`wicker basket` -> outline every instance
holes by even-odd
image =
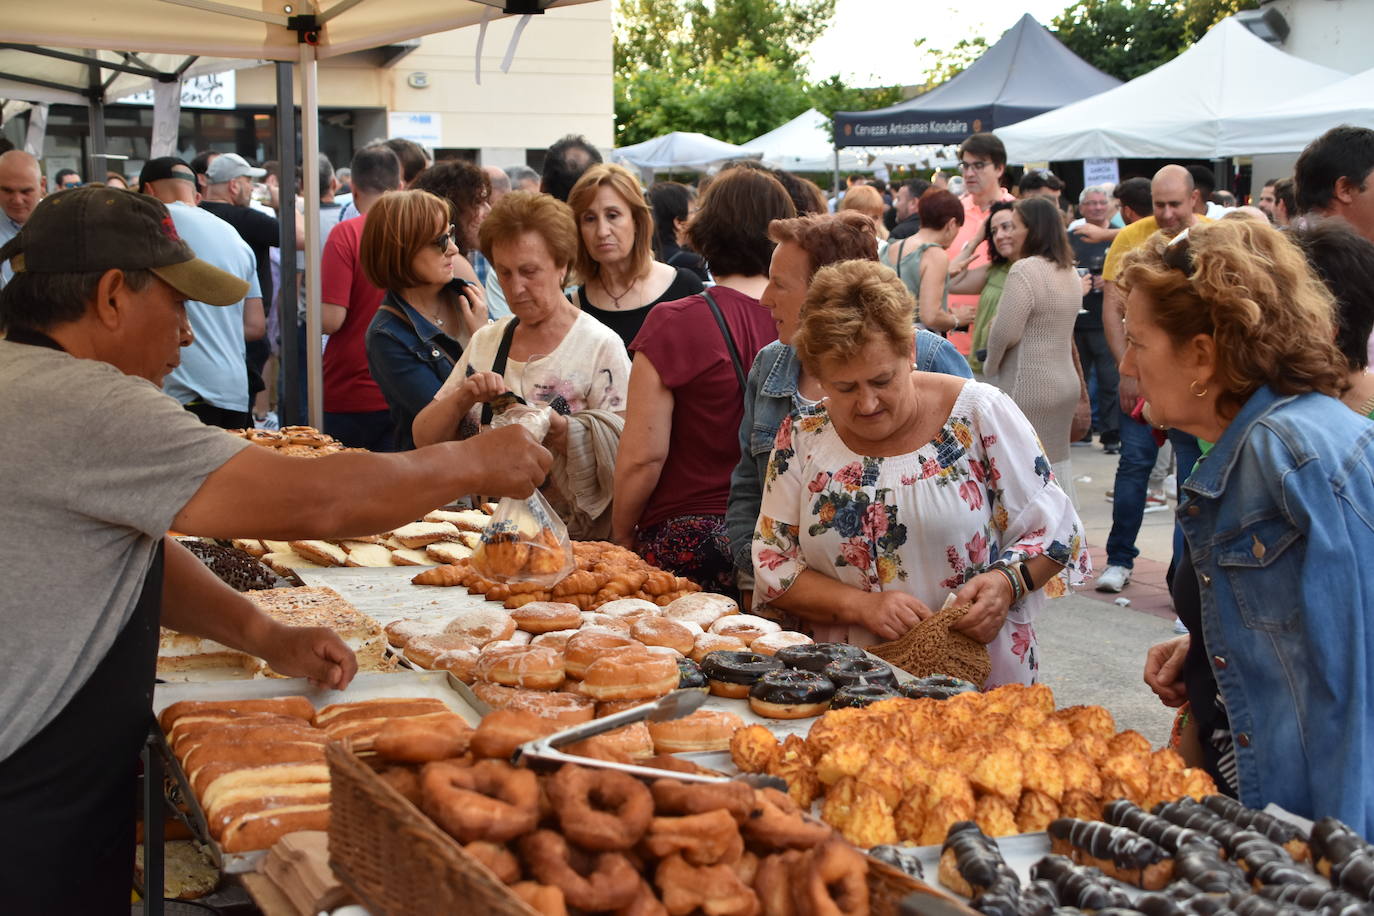
[[[335,874],[375,916],[431,916],[436,913],[480,913],[501,916],[540,916],[537,912],[514,896],[503,883],[343,745],[332,741],[326,751],[331,777],[330,862]]]
[[[939,674],[961,678],[981,687],[990,675],[991,662],[986,645],[949,628],[969,610],[969,605],[951,605],[918,624],[897,640],[868,647],[866,651],[919,678]]]
[[[331,742],[326,751],[331,777],[330,865],[339,878],[374,916],[432,916],[437,913],[477,913],[501,916],[540,916],[517,897],[494,875],[341,743]],[[897,916],[899,902],[913,892],[946,896],[889,865],[869,858],[868,881],[873,916]]]

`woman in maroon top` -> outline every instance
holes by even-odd
[[[630,346],[633,360],[625,422],[615,468],[612,538],[618,543],[636,550],[650,563],[691,579],[709,591],[735,593],[735,573],[724,525],[732,469],[739,461],[738,429],[743,413],[743,381],[759,350],[778,336],[771,313],[759,304],[774,246],[766,231],[771,220],[794,217],[796,211],[786,189],[771,175],[754,168],[727,168],[708,185],[700,209],[686,230],[690,247],[704,256],[717,285],[702,294],[655,306]]]

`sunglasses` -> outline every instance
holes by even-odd
[[[436,247],[441,254],[445,254],[450,245],[456,241],[457,237],[456,227],[453,225],[449,225],[448,230],[433,240],[432,244]]]
[[[1191,254],[1189,236],[1189,229],[1185,229],[1168,242],[1163,251],[1161,257],[1165,265],[1182,273],[1187,277],[1191,277],[1194,269],[1193,260]]]

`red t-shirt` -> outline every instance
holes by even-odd
[[[387,411],[388,406],[384,396],[370,375],[365,346],[366,332],[384,296],[384,291],[372,286],[362,269],[359,258],[361,237],[365,216],[359,216],[340,223],[331,231],[322,254],[321,283],[321,302],[344,306],[348,310],[339,331],[330,335],[323,356],[323,409],[331,413],[351,413]]]
[[[738,430],[743,417],[743,396],[723,335],[703,297],[698,295],[654,307],[629,348],[632,354],[643,353],[652,363],[664,385],[674,393],[674,406],[668,455],[659,479],[640,520],[641,528],[683,515],[724,515],[728,503],[731,474],[739,460]],[[760,349],[778,338],[771,312],[744,293],[718,286],[711,290],[735,341],[746,377]]]

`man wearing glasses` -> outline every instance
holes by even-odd
[[[1002,141],[990,133],[976,133],[969,136],[959,148],[960,169],[965,189],[961,199],[964,207],[964,224],[948,249],[952,259],[981,238],[983,224],[987,218],[990,207],[999,200],[1013,200],[1012,196],[1001,184],[1006,162],[1006,152]],[[960,306],[976,308],[979,296],[975,295],[950,295],[949,308],[957,313]],[[967,357],[971,338],[965,330],[956,330],[949,333],[949,339]],[[970,269],[985,265],[989,260],[985,245],[978,245],[973,258],[967,263]]]
[[[196,177],[189,164],[174,156],[150,160],[140,172],[139,191],[165,203],[177,232],[199,258],[248,283],[247,297],[228,307],[210,306],[197,300],[186,300],[186,311],[194,340],[180,351],[180,364],[165,377],[162,388],[205,423],[227,429],[252,427],[247,376],[245,371],[246,341],[261,339],[265,334],[265,322],[254,252],[231,225],[196,205]]]
[[[54,183],[56,191],[69,190],[80,187],[83,185],[80,174],[75,170],[68,168],[64,168],[57,172],[54,179]]]

